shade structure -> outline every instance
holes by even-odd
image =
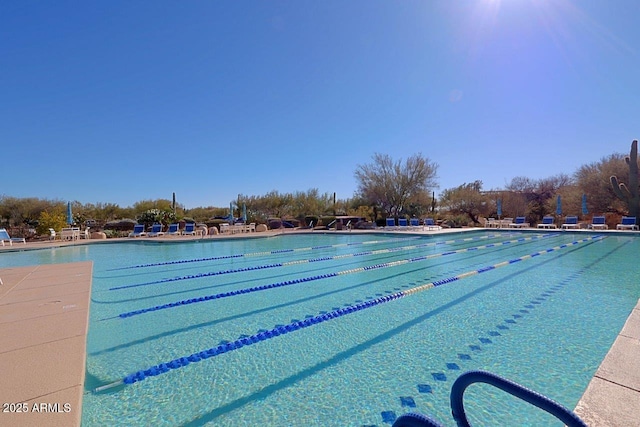
[[[556,214],[560,216],[562,215],[562,209],[561,196],[559,195],[557,196],[556,209]]]
[[[497,201],[497,213],[498,217],[502,216],[502,201],[503,200],[499,199]]]
[[[72,225],[73,223],[73,218],[72,211],[71,202],[68,202],[67,207],[67,217],[66,221],[68,225]]]
[[[587,203],[587,198],[586,194],[583,194],[582,197],[582,213],[583,215],[587,215],[588,214]]]

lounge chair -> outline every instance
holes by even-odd
[[[590,225],[589,226],[590,229],[608,229],[608,225],[607,225],[605,220],[605,216],[594,216]]]
[[[79,227],[69,227],[65,228],[62,228],[61,233],[61,240],[78,240],[80,237],[80,231]]]
[[[395,219],[393,218],[386,218],[386,227],[384,228],[396,228],[395,221]]]
[[[557,227],[554,222],[554,217],[550,216],[546,216],[544,217],[543,218],[542,223],[537,224],[537,228],[550,229],[556,229]]]
[[[407,229],[408,227],[408,222],[406,218],[399,218],[398,221],[398,227],[403,229]]]
[[[498,223],[495,218],[486,218],[484,226],[487,228],[491,228],[498,227]]]
[[[412,229],[416,229],[419,228],[419,219],[417,218],[410,218],[410,226]]]
[[[90,239],[91,235],[89,230],[91,229],[88,227],[86,228],[80,232],[79,236],[84,239],[86,240]]]
[[[186,223],[185,226],[185,228],[182,233],[184,235],[196,235],[196,227],[195,223]]]
[[[130,233],[129,233],[128,237],[137,237],[146,236],[146,232],[144,230],[144,224],[137,224],[134,226],[134,230]]]
[[[15,237],[14,238],[10,237],[6,229],[1,227],[0,232],[0,241],[2,242],[2,246],[5,246],[5,242],[9,243],[10,246],[12,246],[14,242],[21,243],[19,242],[26,244],[26,242],[25,238],[21,238]]]
[[[561,227],[562,229],[566,229],[579,228],[578,220],[578,216],[567,216],[564,223],[563,223]]]
[[[162,232],[162,228],[163,228],[162,224],[153,224],[152,227],[151,231],[148,233],[147,234],[148,237],[157,237],[165,234]]]
[[[433,218],[426,218],[424,221],[424,226],[429,230],[433,229],[437,229],[438,230],[442,228],[436,224]]]
[[[170,224],[168,229],[166,233],[168,235],[179,235],[181,234],[178,223],[172,223],[174,224]]]
[[[509,227],[510,225],[510,224],[514,223],[514,218],[508,217],[507,217],[497,221],[499,222],[498,227],[499,228]]]
[[[514,222],[509,223],[509,228],[519,228],[528,227],[529,225],[526,221],[526,217],[522,216],[518,217],[516,217]]]
[[[638,226],[636,223],[636,218],[634,217],[622,217],[621,223],[617,224],[616,229],[619,230],[638,230]]]

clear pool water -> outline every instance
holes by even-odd
[[[415,411],[431,415],[445,425],[456,425],[450,416],[449,395],[454,379],[467,370],[482,369],[497,373],[547,395],[570,409],[574,407],[640,296],[636,255],[640,249],[640,239],[617,234],[560,247],[593,235],[570,233],[508,232],[479,232],[442,236],[425,236],[365,234],[307,234],[243,240],[209,240],[182,243],[130,242],[1,254],[0,266],[91,260],[95,261],[87,361],[87,376],[82,421],[84,426],[124,425],[301,426],[385,426],[402,413]],[[93,394],[92,389],[121,380],[136,372],[249,337],[351,306],[362,306],[383,297],[551,248],[556,250],[336,317],[210,357],[146,379]],[[489,386],[475,384],[468,389],[464,399],[470,421],[478,425],[563,425],[552,417]],[[288,283],[306,277],[314,280]],[[248,293],[232,293],[245,288]]]

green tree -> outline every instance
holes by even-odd
[[[587,195],[587,202],[589,211],[595,214],[603,214],[609,212],[617,213],[621,215],[626,213],[626,208],[621,200],[617,198],[613,190],[610,180],[611,176],[623,177],[628,171],[623,154],[613,154],[602,158],[600,161],[581,166],[574,174],[575,180],[582,193]]]
[[[478,180],[471,183],[467,183],[463,184],[458,187],[444,190],[440,199],[440,207],[452,215],[463,215],[467,217],[475,224],[479,223],[479,217],[488,215],[492,208],[489,196],[481,192],[482,186],[482,182]]]
[[[66,215],[62,208],[54,208],[49,211],[42,211],[39,216],[38,225],[36,228],[36,232],[40,235],[44,235],[49,234],[49,229],[53,229],[57,232],[60,232],[62,228],[66,226]]]
[[[527,216],[529,221],[538,221],[545,215],[555,212],[555,206],[556,196],[562,188],[575,186],[572,178],[565,174],[559,174],[549,177],[536,180],[525,177],[514,177],[506,188],[507,192],[503,193],[503,210],[504,216]],[[572,203],[570,199],[567,203]]]
[[[437,171],[438,165],[420,154],[416,154],[409,157],[403,165],[402,160],[394,161],[389,155],[376,153],[373,157],[373,162],[369,164],[359,165],[354,173],[358,183],[358,195],[369,202],[369,204],[380,209],[388,216],[398,217],[412,202],[416,202],[430,193],[432,189],[437,187]]]

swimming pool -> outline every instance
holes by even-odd
[[[83,400],[83,425],[389,425],[395,417],[410,410],[432,415],[446,425],[454,425],[449,406],[450,385],[464,371],[481,368],[517,381],[573,408],[640,296],[635,255],[640,241],[631,236],[575,233],[503,232],[476,232],[443,236],[425,236],[365,234],[306,234],[244,240],[211,240],[166,244],[138,242],[73,247],[2,255],[0,261],[25,264],[94,260],[94,273],[88,342],[86,393]],[[554,419],[489,387],[475,385],[465,393],[469,419],[479,425],[553,425]],[[90,390],[116,384],[96,394]]]

